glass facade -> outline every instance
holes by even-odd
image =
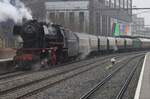
[[[120,1],[120,8],[123,8],[124,6],[124,0],[120,0],[119,3]]]
[[[70,12],[69,15],[69,25],[71,30],[74,30],[75,16],[75,13],[74,12]]]
[[[127,6],[128,3],[128,0],[124,0],[124,8],[127,8],[128,4]]]
[[[115,7],[115,0],[110,0],[110,4],[111,2],[110,7],[113,8]]]
[[[84,28],[84,12],[80,12],[79,15],[79,30],[83,32]]]
[[[116,8],[119,8],[120,7],[119,3],[120,5],[120,0],[116,0]]]

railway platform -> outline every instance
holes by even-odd
[[[12,62],[13,58],[15,55],[16,51],[14,49],[8,48],[0,48],[0,74],[3,73],[8,72],[8,71],[13,69]]]
[[[135,99],[150,99],[150,52],[146,54],[143,65],[140,76],[138,83],[138,84],[134,98]]]
[[[0,59],[1,61],[7,59],[13,58],[15,55],[16,51],[14,49],[8,48],[0,48]]]

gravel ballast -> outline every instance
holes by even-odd
[[[4,80],[0,80],[0,98],[5,99],[14,99],[21,96],[33,91],[37,89],[45,87],[45,88],[36,92],[32,94],[29,94],[29,96],[23,98],[35,99],[33,98],[44,99],[78,99],[85,93],[89,90],[103,78],[111,72],[118,66],[122,63],[127,61],[126,60],[130,57],[134,55],[127,55],[121,54],[119,55],[118,56],[117,61],[118,63],[116,65],[112,66],[110,62],[111,57],[115,57],[113,55],[106,58],[106,57],[95,58],[72,64],[60,67],[54,68],[50,70],[41,71],[19,76]],[[36,82],[32,84],[29,83],[32,82]],[[9,91],[9,89],[13,89],[14,90]],[[65,72],[64,73],[60,73],[63,72]],[[28,83],[28,85],[25,84]],[[63,71],[68,71],[66,72]],[[54,83],[57,82],[56,84]]]
[[[100,81],[107,75],[111,72],[116,68],[116,66],[120,65],[120,63],[117,63],[119,64],[113,67],[109,61],[107,64],[103,65],[100,66],[84,73],[75,77],[74,77],[71,79],[64,81],[59,84],[48,89],[44,91],[34,95],[32,97],[28,97],[28,99],[78,99],[85,93],[89,90],[96,84]],[[117,60],[122,63],[123,62],[127,62],[123,60],[128,59],[126,58],[120,58],[120,60]]]

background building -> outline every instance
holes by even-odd
[[[6,22],[1,22],[0,25],[0,48],[14,47],[14,40],[12,31],[13,29],[13,25],[14,25],[13,21],[9,20]]]
[[[130,0],[90,0],[90,14],[91,18],[90,18],[92,26],[91,28],[91,32],[93,31],[99,35],[113,36],[124,35],[130,35],[131,31],[130,24],[132,23],[130,23],[132,19],[132,1]],[[98,28],[93,28],[96,27]]]
[[[27,7],[32,11],[33,18],[35,18],[42,21],[45,21],[46,16],[45,3],[46,1],[50,1],[48,0],[19,0],[22,1],[26,6]]]
[[[57,23],[62,25],[66,27],[67,28],[71,29],[73,31],[80,32],[84,32],[89,33],[89,9],[88,11],[89,5],[89,1],[61,1],[57,2],[47,2],[45,3],[47,12],[46,15],[46,19],[54,23]]]
[[[129,35],[131,34],[131,22],[130,24],[132,17],[132,0],[56,0],[49,0],[45,3],[46,7],[46,12],[47,12],[46,16],[47,20],[49,20],[55,23],[61,24],[70,29],[77,32],[84,32],[93,34],[97,35],[108,36]],[[117,28],[118,28],[118,30],[114,30]]]
[[[150,37],[150,27],[145,27],[143,33],[144,31],[144,37]]]
[[[133,15],[132,20],[132,36],[139,36],[146,37],[150,37],[150,27],[146,27],[145,25],[144,18],[142,17],[137,17],[137,15]]]

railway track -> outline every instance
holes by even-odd
[[[30,88],[32,85],[36,85],[34,88],[36,89],[32,90],[34,89],[30,89],[31,92],[27,93],[29,91],[25,90],[27,91],[24,91],[23,95],[21,95],[18,97],[16,98],[21,98],[27,96],[27,95],[35,93],[42,90],[43,89],[47,88],[58,83],[73,77],[74,76],[78,75],[91,69],[97,67],[95,66],[100,66],[98,65],[103,63],[101,63],[98,64],[91,67],[90,65],[88,68],[86,66],[88,65],[86,65],[79,67],[74,68],[70,70],[65,71],[52,75],[36,80],[35,80],[31,82],[26,83],[19,86],[17,86],[13,88],[8,89],[4,91],[1,91],[0,94],[1,95],[7,96],[5,95],[15,91],[18,90],[17,91],[17,93],[24,89],[26,87]],[[77,72],[75,73],[73,73],[73,74],[70,72],[75,71]],[[82,70],[81,69],[81,68],[85,68]],[[19,90],[16,89],[21,89]],[[106,62],[102,62],[104,63]],[[81,71],[79,71],[80,69]],[[39,87],[40,85],[40,89]],[[61,75],[63,76],[60,76]]]
[[[7,87],[7,89],[2,89],[6,86],[3,86],[3,84],[10,85],[6,82],[0,83],[0,89],[1,89],[0,93],[0,97],[6,98],[6,97],[11,99],[12,97],[17,98],[22,98],[30,95],[35,94],[40,91],[50,87],[63,81],[71,78],[92,69],[98,67],[101,63],[101,65],[104,64],[109,60],[111,60],[107,58],[109,57],[107,57],[102,60],[105,62],[101,62],[95,63],[96,61],[82,65],[77,67],[77,66],[73,68],[56,74],[52,75],[47,75],[47,76],[40,79],[33,80],[25,83],[23,83],[20,85],[15,86]],[[86,66],[88,65],[93,65],[91,66]],[[74,71],[76,73],[71,73]],[[18,82],[15,83],[17,83],[19,82],[16,80],[14,80]],[[99,61],[101,60],[96,60]],[[10,82],[12,82],[11,80]],[[17,97],[14,97],[15,96]]]
[[[16,70],[4,73],[1,73],[0,76],[0,80],[4,79],[8,79],[13,77],[22,76],[23,75],[32,73],[37,72],[48,70],[54,68],[54,67],[49,68],[47,70],[47,68],[43,70],[31,71],[25,71],[27,72],[23,71],[14,71]],[[57,67],[63,66],[75,63],[84,61],[89,60],[91,59],[89,57],[88,59],[75,61],[68,62],[60,65],[56,65],[55,67]],[[108,58],[112,56],[113,57],[117,56],[117,58],[119,54],[113,54],[111,55],[107,55],[109,56],[105,55],[102,57],[106,58],[105,57],[107,58],[108,56]],[[124,53],[124,55],[129,55],[134,53],[135,54],[140,52],[133,52],[131,53]],[[144,54],[144,51],[143,52]]]
[[[8,79],[13,77],[20,76],[26,74],[26,72],[20,71],[11,71],[13,72],[5,73],[5,74],[0,76],[0,80],[3,80]]]
[[[49,68],[47,70],[47,68],[43,70],[31,71],[14,71],[16,70],[8,72],[0,74],[0,80],[4,80],[15,77],[24,75],[29,74],[31,74],[37,72],[46,71],[50,69],[53,69],[54,67]],[[57,67],[64,66],[75,63],[85,61],[85,62],[88,61],[92,60],[88,58],[88,59],[83,60],[75,61],[70,62],[55,66],[55,69]],[[103,56],[105,60],[106,59],[110,57],[120,57],[117,55],[112,54],[112,55],[107,56]],[[124,55],[131,55],[128,53],[124,53]],[[135,54],[140,52],[134,52]],[[92,63],[94,63],[93,61]],[[88,65],[87,63],[86,65]]]
[[[8,79],[12,77],[15,77],[20,76],[24,74],[27,74],[37,72],[44,71],[58,67],[63,66],[64,66],[75,63],[84,61],[89,60],[92,58],[88,58],[86,59],[80,60],[68,62],[63,64],[57,65],[55,67],[51,67],[47,69],[48,68],[44,69],[35,71],[17,71],[15,70],[3,73],[0,74],[0,80],[4,79]],[[110,56],[105,55],[102,57],[107,57],[105,58],[112,56],[114,55],[108,55]],[[98,57],[97,56],[97,58],[98,58]]]
[[[142,57],[139,61],[138,63],[137,61],[137,63],[133,69],[130,73],[128,77],[124,83],[121,89],[116,97],[116,99],[122,99],[124,94],[126,91],[128,87],[128,85],[129,85],[131,80],[134,75],[135,72],[139,65],[142,65],[143,61],[142,63],[143,58]]]
[[[132,61],[134,58],[140,57],[143,55],[140,55],[136,56],[130,59],[127,60],[129,61],[125,63],[121,66],[116,69],[110,74],[108,75],[96,85],[89,91],[83,95],[80,99],[92,99],[91,96],[98,90],[106,84],[114,75],[118,73],[118,71],[119,71],[124,68],[124,66],[128,64],[128,62]],[[139,65],[140,64],[142,64],[141,60],[144,58],[140,58],[139,62],[136,63],[134,67],[130,73],[128,77],[124,83],[122,87],[116,96],[116,98],[114,99],[122,99],[122,97],[126,90],[130,82],[130,81],[132,78],[134,74],[134,73]]]
[[[72,65],[73,63],[73,65],[77,63],[82,62],[87,63],[83,65],[88,65],[93,63],[97,60],[91,59],[85,59],[87,60],[84,60],[80,61],[82,60],[78,61],[70,62],[59,65],[57,65],[54,67],[48,68],[48,69],[33,71],[12,71],[0,74],[0,80],[5,80],[11,78],[20,76],[28,74],[32,74],[38,72],[44,72],[57,67],[62,67],[68,65]],[[103,60],[104,60],[110,57],[114,57],[114,55],[110,56],[104,56],[104,58],[102,58],[101,57],[97,59],[99,60],[100,58]]]

